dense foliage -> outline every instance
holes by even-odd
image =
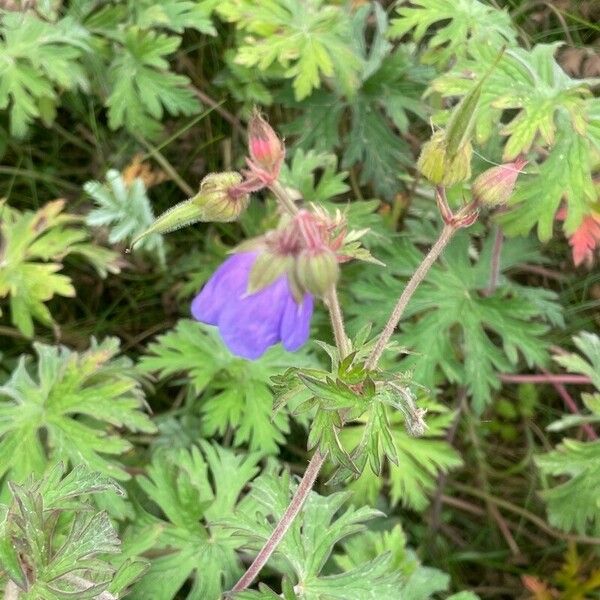
[[[313,0],[0,0],[0,589],[11,599],[115,598],[217,600],[235,585],[284,514],[313,452],[328,455],[320,476],[296,519],[253,586],[230,598],[304,600],[533,598],[539,600],[600,598],[600,271],[600,9],[594,1],[454,0],[371,1]],[[277,343],[254,361],[235,356],[219,328],[191,319],[191,300],[233,251],[253,251],[283,224],[281,192],[330,226],[341,275],[337,287],[349,339],[345,353],[330,328],[331,297],[318,298],[326,262],[313,272],[308,258],[290,290],[316,296],[309,342],[293,353]],[[472,197],[478,202],[412,296],[379,365],[369,362],[388,315],[449,221],[445,209],[463,217]],[[256,106],[285,141],[285,160],[260,171],[252,141]],[[214,172],[226,171],[245,210],[223,217]],[[519,165],[515,188],[494,206],[494,165]],[[283,272],[271,256],[248,279],[254,293]],[[226,292],[212,304],[232,304]],[[188,211],[205,201],[202,215]]]

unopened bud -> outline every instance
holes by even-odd
[[[294,258],[290,255],[279,255],[266,249],[258,255],[254,263],[251,271],[249,277],[247,293],[250,294],[257,292],[268,286],[283,275],[293,270],[294,264]]]
[[[434,133],[431,139],[423,147],[417,163],[418,170],[433,184],[448,187],[468,179],[471,173],[470,167],[472,152],[472,147],[469,141],[464,142],[462,146],[458,148],[456,153],[451,157],[448,152],[446,136],[445,132],[441,130]]]
[[[275,176],[278,174],[285,155],[285,148],[282,142],[273,129],[265,120],[258,111],[255,111],[249,122],[248,129],[248,136],[249,152],[252,163],[259,167],[268,173]]]
[[[337,283],[339,276],[339,268],[337,259],[334,253],[328,248],[320,249],[309,249],[302,251],[296,260],[296,277],[298,282],[302,288],[316,296],[323,296]]]
[[[145,236],[155,233],[164,234],[197,222],[227,222],[236,220],[247,207],[249,202],[249,194],[229,193],[241,183],[242,179],[241,175],[236,172],[210,173],[202,180],[199,192],[190,199],[176,205],[159,216],[147,230],[133,240],[132,247]]]
[[[486,206],[492,207],[504,204],[508,201],[513,192],[517,178],[522,169],[528,162],[522,158],[518,158],[513,162],[494,167],[487,170],[477,177],[473,183],[472,188],[473,197],[479,203]]]

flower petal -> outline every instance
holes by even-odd
[[[310,331],[310,323],[313,312],[313,296],[309,294],[305,295],[301,304],[297,304],[289,289],[288,284],[288,298],[283,313],[281,322],[280,335],[283,347],[289,351],[294,351],[298,349],[307,341]]]
[[[289,293],[286,277],[282,277],[259,292],[245,296],[233,302],[227,302],[221,311],[218,321],[219,329],[223,340],[231,352],[241,357],[253,360],[259,358],[270,346],[280,342],[280,323]]]
[[[256,253],[251,252],[233,254],[217,269],[198,295],[194,299],[191,306],[192,316],[198,321],[212,325],[216,325],[224,308],[228,303],[235,302],[245,294],[251,268],[256,258]]]

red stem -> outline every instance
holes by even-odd
[[[590,384],[591,380],[588,376],[582,375],[566,374],[558,375],[547,373],[545,374],[522,374],[518,375],[514,374],[499,374],[499,379],[505,383],[537,383],[560,384]]]
[[[568,392],[563,384],[552,380],[552,384],[557,392],[561,397],[565,404],[572,414],[579,415],[580,413],[577,404]],[[598,439],[598,437],[592,426],[588,423],[584,423],[582,426],[582,430],[586,433],[588,440],[593,441]],[[544,372],[548,375],[550,374]]]

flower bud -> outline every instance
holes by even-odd
[[[323,296],[337,283],[339,276],[339,268],[337,259],[334,253],[328,248],[323,248],[319,249],[311,249],[303,250],[298,256],[296,260],[296,277],[299,284],[303,289],[316,296]]]
[[[250,199],[249,194],[231,194],[230,190],[241,184],[242,178],[237,172],[210,173],[202,180],[198,194],[192,200],[200,210],[202,215],[200,221],[228,222],[236,220],[247,207]]]
[[[267,249],[258,255],[254,263],[249,276],[247,294],[253,294],[268,286],[283,275],[293,270],[294,264],[294,258],[290,255],[283,255],[272,252]]]
[[[423,147],[417,163],[418,170],[430,181],[434,184],[448,187],[468,179],[471,173],[470,166],[472,151],[472,144],[468,141],[464,142],[453,156],[449,156],[445,132],[441,130],[434,133],[431,139]]]
[[[230,193],[232,189],[237,189],[242,180],[241,175],[236,172],[210,173],[201,182],[199,192],[191,198],[176,205],[159,216],[149,228],[133,240],[132,247],[142,238],[153,233],[164,234],[197,222],[206,222],[210,221],[227,222],[236,220],[247,207],[249,202],[249,195],[245,193]]]
[[[282,142],[273,129],[265,120],[258,111],[255,111],[248,124],[248,136],[249,152],[252,163],[273,176],[278,174],[285,155],[285,148]]]
[[[513,162],[505,164],[488,169],[476,178],[472,186],[472,193],[475,200],[479,203],[486,206],[492,207],[504,204],[508,201],[513,192],[516,180],[522,168],[528,162],[524,159],[518,158]]]

